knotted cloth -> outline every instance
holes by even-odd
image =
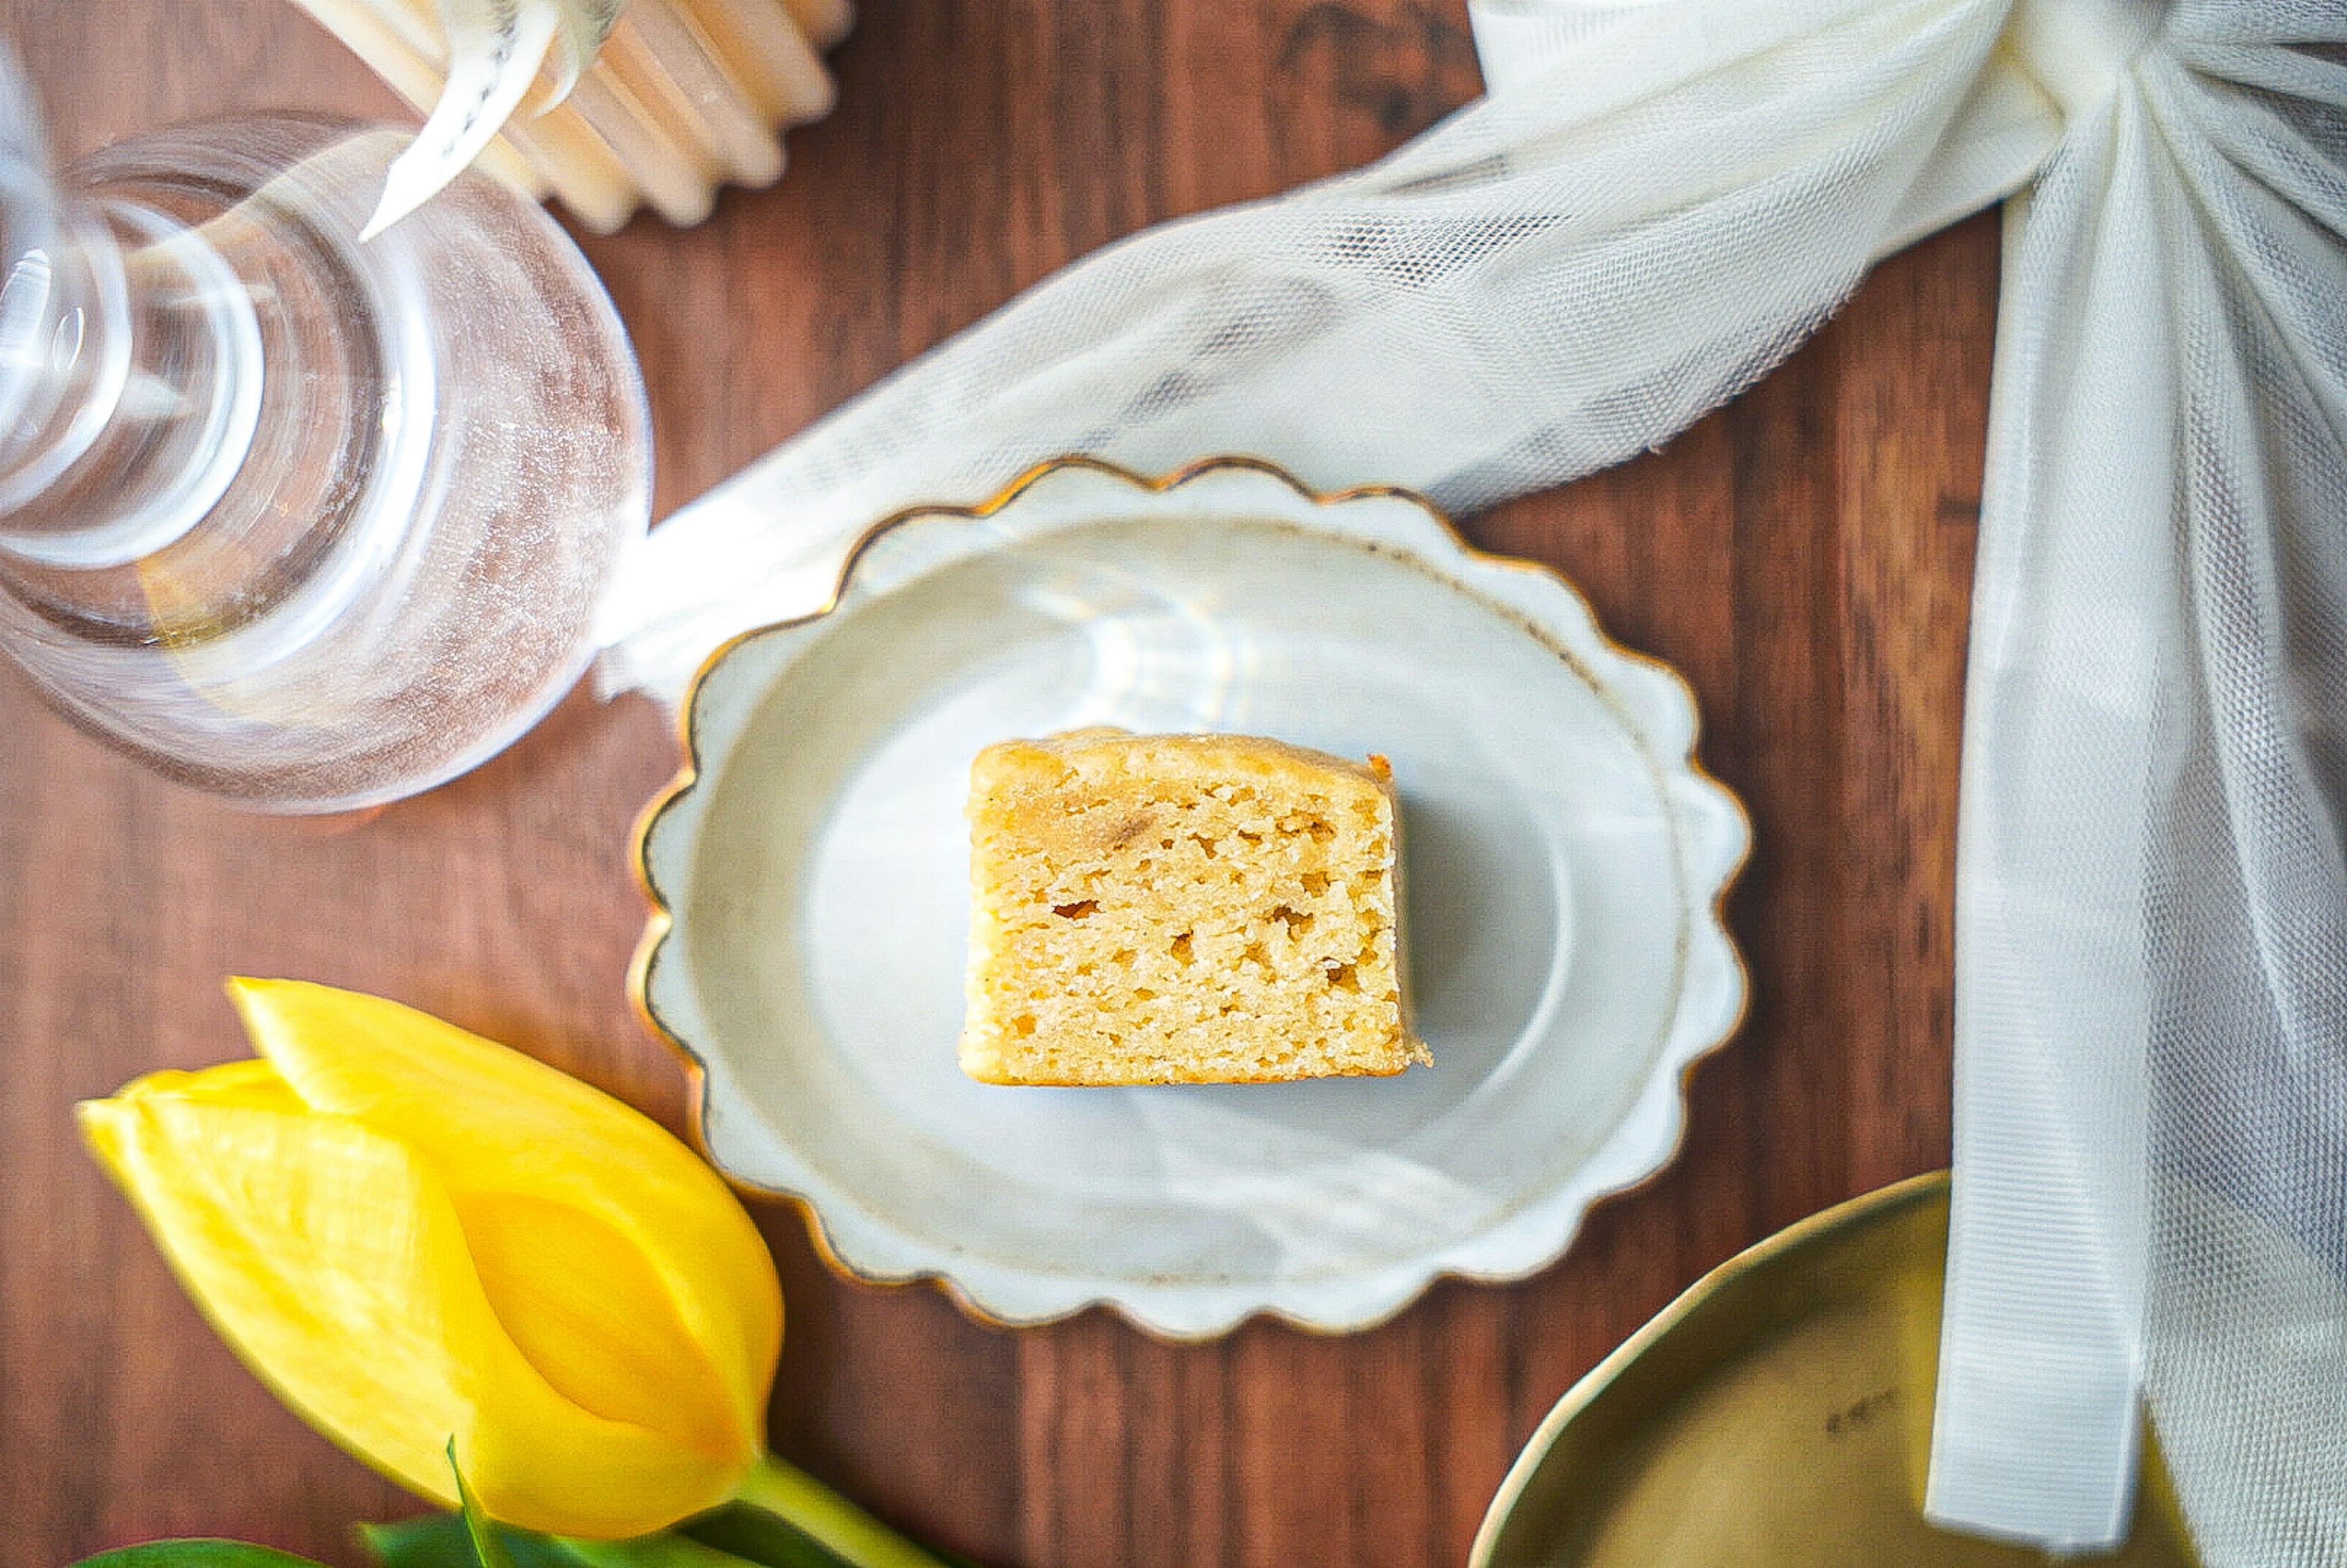
[[[2070,1550],[2112,1542],[2125,1531],[2146,1409],[2211,1568],[2347,1562],[2347,5],[2319,0],[1483,0],[1470,5],[1489,93],[1378,164],[1277,198],[1149,230],[1071,266],[783,445],[661,527],[605,609],[602,684],[677,697],[698,661],[730,634],[820,605],[856,533],[911,502],[982,498],[1039,459],[1084,450],[1151,472],[1225,450],[1260,453],[1320,487],[1399,482],[1461,513],[1614,463],[1663,441],[1774,367],[1847,297],[1873,260],[2004,196],[2007,227],[1967,703],[1959,856],[1955,1204],[1928,1512],[1941,1522]]]

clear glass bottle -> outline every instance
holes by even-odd
[[[468,174],[412,217],[362,245],[356,239],[403,135],[311,120],[243,120],[196,126],[105,149],[50,185],[21,90],[1,63],[0,142],[0,646],[65,714],[174,778],[262,810],[322,811],[369,805],[430,787],[487,759],[543,716],[587,666],[595,602],[649,517],[650,449],[641,381],[618,316],[576,247],[538,208],[486,177]]]

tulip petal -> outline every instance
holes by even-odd
[[[417,1151],[441,1176],[469,1235],[478,1233],[489,1298],[542,1372],[589,1408],[655,1429],[695,1448],[723,1433],[738,1467],[763,1452],[764,1407],[779,1350],[783,1307],[770,1254],[737,1200],[712,1169],[660,1126],[625,1104],[526,1055],[387,999],[303,982],[233,979],[229,989],[256,1047],[311,1107],[354,1117]],[[533,1256],[515,1214],[544,1215],[544,1205],[570,1209],[582,1217],[564,1232],[583,1260],[632,1252],[641,1266],[569,1267],[545,1250]],[[672,1360],[656,1381],[629,1374],[629,1344],[660,1339],[664,1357],[692,1348],[692,1370]]]
[[[508,1194],[476,1201],[460,1212],[465,1232],[484,1290],[518,1347],[550,1383],[579,1405],[607,1418],[669,1430],[682,1443],[719,1463],[739,1463],[739,1430],[723,1399],[692,1399],[682,1386],[696,1378],[707,1383],[708,1358],[667,1305],[668,1292],[643,1255],[623,1235],[586,1211],[527,1196]]]
[[[119,1102],[152,1097],[238,1104],[295,1114],[304,1113],[309,1109],[268,1061],[256,1059],[231,1062],[192,1072],[169,1070],[149,1073],[121,1088],[113,1098]]]
[[[346,1117],[273,1109],[261,1077],[239,1063],[220,1074],[159,1075],[80,1110],[86,1138],[137,1205],[193,1297],[247,1363],[313,1425],[405,1486],[446,1504],[454,1501],[446,1443],[454,1436],[469,1481],[496,1516],[527,1527],[579,1535],[622,1536],[651,1531],[727,1496],[739,1473],[632,1424],[611,1421],[577,1406],[545,1381],[504,1330],[477,1279],[454,1206],[431,1166],[398,1142]]]

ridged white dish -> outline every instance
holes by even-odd
[[[700,1069],[699,1128],[706,1152],[735,1181],[803,1201],[829,1257],[865,1280],[939,1279],[974,1315],[1008,1325],[1046,1321],[1102,1302],[1165,1336],[1210,1337],[1258,1312],[1337,1332],[1389,1317],[1440,1275],[1516,1278],[1556,1258],[1595,1198],[1641,1181],[1671,1159],[1683,1126],[1682,1072],[1736,1027],[1747,988],[1717,907],[1749,841],[1743,812],[1692,760],[1696,719],[1689,689],[1669,670],[1608,642],[1576,591],[1546,569],[1474,553],[1424,501],[1389,490],[1317,497],[1266,466],[1229,459],[1153,482],[1084,460],[1047,466],[986,507],[909,513],[864,542],[829,612],[739,638],[706,665],[687,701],[688,769],[645,815],[641,866],[655,908],[635,975],[644,1012]],[[966,774],[985,743],[1090,725],[1267,734],[1347,755],[1388,754],[1400,792],[1407,946],[1419,1024],[1436,1062],[1393,1079],[1128,1090],[1002,1088],[968,1081],[955,1068],[967,920]]]

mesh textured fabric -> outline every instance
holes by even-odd
[[[835,412],[665,522],[607,606],[603,683],[676,694],[708,651],[733,633],[820,604],[850,535],[910,503],[982,499],[1039,460],[1082,450],[1153,472],[1214,452],[1257,454],[1327,487],[1373,480],[1410,486],[1463,511],[1612,464],[1665,439],[1776,365],[1847,296],[1878,251],[2002,194],[2023,178],[2052,140],[2052,113],[2026,93],[1972,94],[2001,19],[2002,0],[1671,0],[1614,6],[1492,6],[1475,17],[1489,61],[1495,24],[1508,44],[1504,84],[1371,168],[1261,202],[1163,226],[1093,253]],[[1954,121],[1956,181],[1920,179]],[[1911,210],[1911,192],[1946,210]]]
[[[2332,0],[1483,0],[1471,6],[1491,94],[1360,173],[1143,233],[1071,267],[790,441],[661,527],[605,609],[602,684],[677,696],[699,661],[733,632],[820,606],[855,534],[908,503],[979,499],[1040,458],[1087,450],[1151,471],[1225,450],[1266,455],[1319,486],[1401,482],[1463,511],[1601,467],[1662,441],[1770,369],[1844,299],[1872,259],[2035,178],[2010,208],[1968,700],[1958,890],[1957,1181],[1930,1512],[1943,1522],[2066,1548],[2111,1541],[2127,1515],[2145,1405],[2211,1568],[2347,1563],[2347,884],[2339,827],[2347,773],[2347,7]]]
[[[1957,1185],[1931,1501],[1935,1517],[2064,1546],[2113,1541],[2126,1517],[2141,1392],[2207,1563],[2266,1567],[2347,1562],[2347,877],[2339,830],[2347,788],[2347,6],[2198,1],[2149,13],[2150,34],[2100,92],[2069,98],[2065,138],[2024,199],[2011,203],[1968,692],[1959,877]]]

